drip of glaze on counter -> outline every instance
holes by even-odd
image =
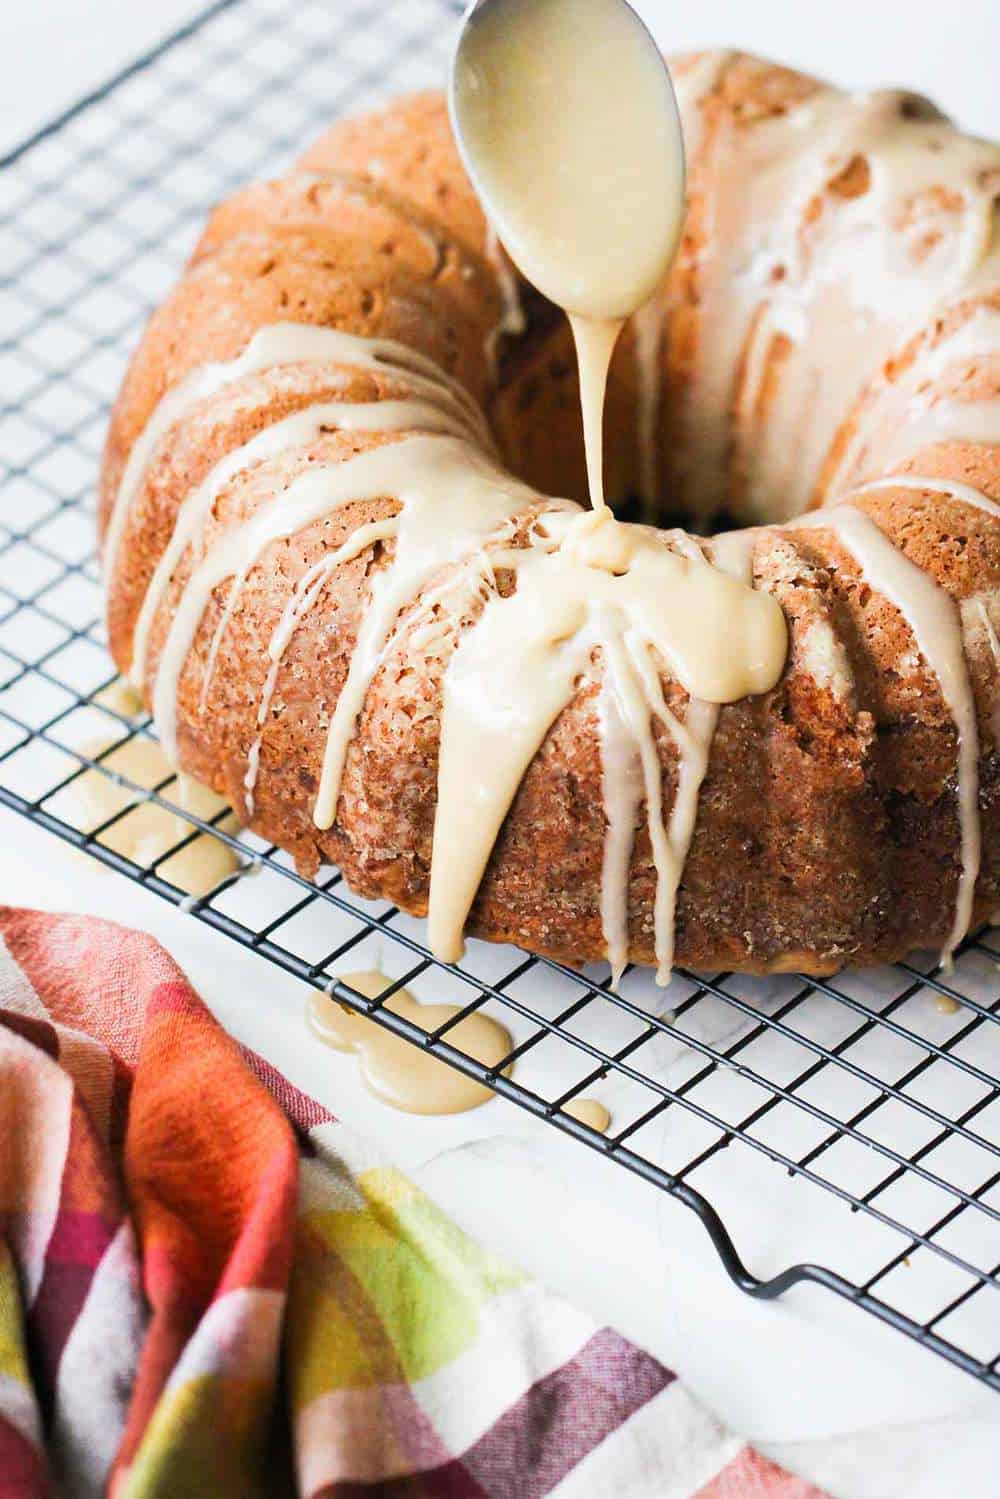
[[[461,1113],[486,1103],[493,1095],[491,1090],[364,1016],[354,1012],[330,995],[315,991],[307,1002],[307,1025],[319,1039],[336,1050],[357,1055],[362,1082],[373,1095],[399,1111],[421,1115],[444,1115]],[[445,1041],[493,1070],[512,1050],[512,1038],[505,1028],[490,1017],[474,1011],[446,1032]],[[458,1006],[420,1003],[405,989],[398,989],[385,1002],[384,1008],[430,1034],[461,1012]],[[370,999],[377,999],[394,981],[376,970],[339,974],[336,980]]]
[[[562,1106],[562,1112],[602,1134],[607,1132],[611,1121],[611,1115],[608,1109],[597,1099],[585,1097],[570,1100]]]
[[[88,769],[72,783],[71,789],[83,831],[92,831],[120,813],[124,814],[98,835],[98,843],[147,869],[156,864],[157,874],[193,899],[206,895],[242,866],[232,847],[210,834],[200,834],[166,858],[162,857],[197,830],[180,813],[146,799],[117,777],[149,790],[162,785],[173,773],[157,742],[137,735],[119,743],[117,737],[91,739],[80,745],[80,753],[91,759],[100,758],[105,770]],[[166,796],[176,796],[182,808],[204,821],[211,821],[229,805],[204,786],[186,776],[179,776],[176,790],[167,789]],[[124,716],[132,714],[129,689],[114,693],[117,683],[105,691],[105,705]],[[217,826],[231,835],[239,831],[236,817],[229,813]]]
[[[144,705],[138,692],[124,677],[117,677],[106,686],[95,693],[92,700],[95,705],[109,710],[120,717],[132,720],[140,718],[144,713]]]

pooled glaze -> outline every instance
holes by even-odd
[[[119,677],[97,692],[92,699],[95,705],[106,707],[122,718],[133,719],[144,713],[144,706],[141,697],[135,688],[125,678]]]
[[[178,812],[147,799],[113,777],[121,777],[149,791],[169,780],[174,773],[156,742],[138,735],[120,743],[116,738],[87,741],[79,751],[91,760],[103,755],[101,763],[112,776],[99,769],[88,769],[72,783],[72,793],[80,808],[83,831],[92,831],[120,812],[126,813],[98,835],[98,842],[146,870],[155,864],[157,874],[192,897],[204,896],[241,867],[235,849],[214,835],[201,833]],[[180,776],[175,794],[181,807],[207,823],[228,809],[226,802],[187,776]],[[229,814],[218,824],[228,833],[239,831],[235,819]],[[190,837],[184,847],[164,858],[169,850]]]
[[[357,1054],[360,1075],[366,1087],[379,1099],[402,1112],[423,1115],[445,1115],[463,1112],[488,1102],[493,1095],[490,1089],[362,1015],[350,1010],[332,995],[315,992],[307,1002],[307,1021],[311,1030],[321,1041],[337,1050]],[[510,1035],[497,1021],[476,1011],[456,1023],[442,1039],[490,1069],[496,1069],[513,1048]],[[398,989],[386,999],[384,1008],[431,1034],[461,1012],[458,1006],[418,1003],[406,989]],[[338,975],[338,981],[374,1001],[393,983],[384,975],[371,970]]]
[[[606,1133],[611,1122],[611,1113],[599,1100],[584,1097],[571,1099],[562,1106],[562,1112],[600,1133]]]

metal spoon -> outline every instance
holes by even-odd
[[[626,0],[476,0],[466,11],[452,59],[448,93],[449,112],[460,155],[487,213],[520,271],[544,294],[571,313],[603,318],[627,316],[659,285],[676,248],[683,208],[684,166],[680,121],[669,73],[651,34]],[[616,293],[609,294],[612,270],[619,276]]]

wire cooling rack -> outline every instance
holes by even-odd
[[[334,869],[307,883],[278,849],[187,815],[188,834],[147,866],[108,847],[109,835],[146,798],[175,808],[176,785],[169,777],[149,788],[125,780],[119,808],[89,829],[73,790],[88,769],[114,774],[114,746],[152,733],[148,720],[125,717],[100,690],[112,683],[93,548],[93,484],[109,399],[144,319],[174,279],[209,205],[241,180],[279,170],[330,118],[390,92],[441,81],[453,7],[442,0],[381,0],[380,4],[223,0],[5,158],[0,223],[0,522],[0,801],[306,982],[324,989],[688,1205],[699,1215],[731,1278],[749,1294],[770,1299],[798,1282],[817,1282],[1000,1390],[1000,934],[981,933],[967,942],[947,980],[927,961],[824,981],[787,976],[769,981],[677,974],[665,996],[634,970],[613,996],[601,969],[579,973],[507,949],[473,943],[461,966],[435,965],[423,943],[423,926],[390,907],[353,898]],[[336,974],[371,966],[373,944],[395,988],[433,978],[433,996],[497,1015],[514,1037],[512,1054],[489,1072],[451,1042],[452,1023],[428,1034],[384,1007],[392,988],[374,1005],[337,981]],[[232,878],[193,902],[167,878],[167,859],[200,835],[225,839],[252,861],[257,878]],[[754,1236],[756,1273],[747,1268],[726,1225],[738,1217],[735,1183],[774,1229],[769,1240]],[[612,1130],[603,1137],[565,1112],[572,1100],[596,1091],[613,1108]],[[109,748],[85,750],[97,731]]]

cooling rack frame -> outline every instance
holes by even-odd
[[[113,385],[88,378],[87,364],[110,350],[122,358],[156,295],[139,288],[122,326],[95,326],[79,315],[79,296],[52,298],[31,279],[51,260],[92,295],[128,279],[130,261],[95,264],[77,236],[119,224],[151,186],[159,195],[178,162],[213,162],[212,197],[250,173],[215,159],[220,147],[196,136],[177,141],[148,103],[115,115],[115,126],[147,131],[168,144],[164,168],[113,169],[119,188],[95,199],[75,174],[68,185],[34,161],[53,142],[81,169],[103,169],[123,149],[120,134],[74,130],[175,59],[163,97],[185,99],[211,56],[217,69],[243,62],[232,39],[220,49],[212,29],[239,15],[276,43],[286,38],[285,19],[277,0],[218,0],[0,159],[4,183],[27,163],[30,186],[0,217],[0,304],[29,315],[13,332],[0,322],[0,355],[36,366],[38,381],[0,408],[0,479],[4,493],[39,492],[22,520],[0,509],[0,803],[313,987],[328,993],[683,1203],[699,1217],[733,1284],[755,1298],[770,1299],[803,1282],[822,1286],[999,1391],[1000,1353],[987,1358],[941,1332],[940,1325],[979,1295],[1000,1289],[1000,1265],[975,1264],[939,1241],[961,1215],[979,1212],[1000,1223],[1000,1143],[974,1125],[1000,1098],[1000,1081],[961,1051],[966,1038],[1000,1022],[1000,979],[993,999],[978,999],[931,964],[898,964],[900,993],[879,1001],[840,980],[800,978],[775,1007],[763,1009],[730,986],[731,975],[681,975],[686,991],[669,1012],[656,1014],[592,976],[522,953],[501,976],[487,979],[463,965],[439,965],[393,906],[375,911],[351,895],[337,871],[323,871],[315,884],[302,878],[275,846],[235,838],[223,825],[183,813],[191,831],[147,867],[100,842],[144,798],[177,810],[171,776],[151,788],[129,781],[103,763],[123,742],[153,733],[148,718],[129,719],[100,696],[116,680],[106,657],[103,673],[69,681],[62,663],[77,646],[90,655],[105,648],[100,614],[64,605],[67,585],[95,599],[98,580],[89,545],[80,545],[80,517],[91,527],[88,504],[96,455],[94,439]],[[875,1273],[855,1280],[826,1263],[795,1263],[764,1277],[748,1269],[720,1213],[689,1177],[733,1143],[743,1145],[899,1234],[899,1248]],[[251,927],[217,904],[243,873],[193,901],[159,872],[165,861],[200,834],[219,838],[288,885],[290,905],[272,921]],[[922,1320],[875,1291],[896,1269],[920,1253],[940,1256],[969,1282]],[[329,117],[358,102],[360,85],[376,87],[390,73],[389,58],[404,59],[460,10],[451,0],[412,0],[429,25],[353,61],[351,83],[325,100]],[[473,991],[456,1018],[429,1034],[386,1006],[394,991],[439,968]],[[534,1028],[496,1068],[487,1068],[448,1041],[456,1021],[489,1002]],[[604,1136],[566,1113],[566,1105],[608,1077],[628,1079],[650,1092],[649,1108]],[[716,1136],[682,1168],[667,1169],[637,1147],[636,1136],[673,1107],[695,1114]],[[405,970],[375,1002],[349,988],[332,972],[338,961],[376,932],[392,945]],[[52,806],[87,770],[112,775],[137,798],[97,827],[81,828]],[[551,1037],[576,1050],[586,1074],[556,1097],[544,1097],[505,1071]],[[337,911],[359,924],[359,930],[316,961],[280,941],[283,926],[312,907]],[[822,1176],[816,1164],[840,1140],[858,1140],[885,1160],[887,1175],[861,1194]],[[919,1230],[878,1205],[892,1185],[914,1176],[954,1196],[952,1208]],[[960,1069],[984,1090],[958,1117],[946,1116],[909,1089],[938,1063]],[[735,1124],[699,1100],[699,1087],[722,1068],[761,1085],[768,1096]],[[788,1104],[808,1114],[829,1133],[798,1156],[751,1131],[777,1107]],[[160,254],[164,272],[180,260],[170,235],[189,231],[208,204],[195,194],[177,197],[177,225],[125,239],[132,257]],[[863,1106],[841,1120],[802,1092],[827,1068],[839,1069],[875,1091]],[[865,1127],[889,1101],[921,1115],[938,1131],[909,1153],[869,1134]],[[875,1032],[918,1047],[924,1055],[892,1080],[868,1072],[849,1052]],[[994,1170],[970,1188],[945,1179],[929,1163],[943,1143],[960,1137],[994,1160]],[[570,1025],[595,1004],[618,1006],[641,1028],[632,1040],[610,1051]],[[767,1034],[793,1044],[812,1060],[780,1085],[740,1058]],[[819,996],[846,1009],[859,1023],[836,1045],[812,1039],[794,1023],[806,1002]],[[932,995],[961,1007],[954,1031],[937,1043],[913,1031],[904,1018],[913,996]],[[696,1060],[696,1069],[674,1084],[642,1071],[641,1049],[655,1038],[668,1038]],[[572,988],[575,997],[551,1016],[518,998],[515,986],[530,971]],[[99,711],[118,738],[92,754],[61,737],[65,725],[81,710]],[[684,1023],[709,998],[729,1008],[743,1026],[734,1040],[708,1040]],[[392,7],[351,2],[339,18],[342,41],[369,39]],[[28,752],[63,758],[40,790],[25,791],[11,771]],[[71,329],[76,355],[55,361],[32,350],[32,338],[46,323]],[[66,204],[58,233],[25,231],[24,206],[40,202]],[[1000,940],[986,931],[971,936],[959,954],[1000,967]],[[44,468],[59,452],[80,455],[91,471],[75,486]],[[261,72],[260,99],[289,98],[296,68]],[[35,429],[39,448],[5,457],[3,422]],[[309,126],[266,130],[264,161],[290,151]],[[73,394],[79,419],[38,417],[38,407],[54,390]],[[244,124],[241,107],[213,105],[212,121]],[[27,576],[24,592],[3,571],[23,554]],[[7,265],[11,236],[28,254]],[[320,100],[312,98],[309,114],[318,129]]]

